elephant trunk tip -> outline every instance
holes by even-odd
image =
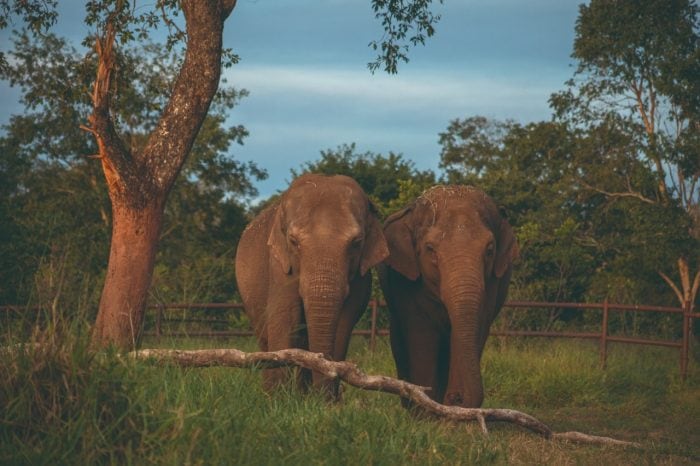
[[[483,400],[483,392],[472,394],[466,394],[459,392],[450,392],[445,395],[444,400],[444,404],[450,406],[458,406],[466,408],[477,408],[481,407]]]

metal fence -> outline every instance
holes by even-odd
[[[682,379],[687,378],[692,322],[692,318],[700,318],[700,313],[693,312],[690,302],[681,307],[611,304],[607,300],[602,303],[523,302],[517,301],[506,302],[502,308],[515,310],[540,309],[575,309],[601,312],[600,330],[596,332],[569,332],[491,329],[490,335],[505,337],[515,336],[522,337],[550,337],[598,340],[601,368],[606,366],[608,351],[608,344],[612,342],[630,344],[659,346],[678,349],[680,357],[680,374]],[[147,309],[148,323],[144,335],[155,337],[223,337],[252,336],[253,332],[249,328],[233,330],[229,328],[221,330],[211,330],[212,326],[230,327],[231,319],[220,316],[211,316],[212,312],[207,312],[206,316],[187,314],[193,310],[204,310],[218,312],[233,310],[236,318],[240,318],[244,306],[240,303],[179,303],[149,305]],[[609,334],[609,323],[611,312],[660,312],[680,316],[681,340],[669,340],[636,338]],[[374,350],[377,336],[388,335],[388,329],[378,327],[379,309],[386,307],[386,303],[371,299],[369,304],[370,316],[370,329],[354,329],[353,335],[363,335],[369,338],[370,349]],[[41,309],[18,306],[0,306],[0,314],[4,321],[9,318],[27,316],[27,312],[35,312],[36,316],[33,321],[38,322]],[[169,331],[170,324],[208,326],[206,330],[197,329]],[[179,311],[181,316],[173,315]]]

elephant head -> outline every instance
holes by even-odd
[[[298,287],[298,295],[302,301],[310,351],[321,353],[330,358],[342,358],[347,348],[341,348],[336,340],[339,332],[347,339],[355,322],[361,313],[368,297],[370,280],[367,275],[370,269],[388,256],[388,248],[373,205],[357,182],[346,176],[328,176],[309,174],[297,178],[283,195],[277,208],[267,243],[274,261],[271,266],[275,267]],[[363,304],[354,305],[359,309],[349,311],[353,317],[341,316],[343,308],[353,307],[347,300],[363,301],[362,297],[351,297],[361,281],[365,296]],[[314,385],[328,385],[329,381],[313,373]]]
[[[490,325],[505,300],[513,261],[519,253],[513,230],[492,200],[480,190],[466,186],[437,186],[427,191],[412,205],[390,217],[385,224],[385,233],[391,254],[385,262],[389,267],[414,283],[427,298],[426,302],[436,304],[430,309],[424,309],[444,330],[445,345],[449,348],[449,364],[446,380],[432,394],[441,403],[477,408],[483,402],[483,387],[480,369],[480,358]],[[435,361],[436,366],[445,362]]]

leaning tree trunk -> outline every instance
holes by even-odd
[[[221,65],[223,23],[235,6],[236,0],[203,1],[183,0],[179,3],[185,16],[187,40],[184,63],[174,84],[170,99],[156,127],[149,137],[144,149],[138,153],[132,153],[118,135],[110,114],[110,100],[113,89],[111,77],[115,69],[114,49],[117,31],[112,21],[120,12],[113,12],[102,36],[97,39],[98,69],[93,91],[93,113],[89,119],[90,126],[83,128],[95,135],[112,205],[113,229],[108,268],[92,339],[94,346],[113,344],[122,349],[129,349],[138,343],[167,196],[191,148],[208,111],[212,99],[218,87]]]

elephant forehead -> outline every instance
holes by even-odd
[[[471,220],[467,218],[464,217],[460,218],[446,218],[442,221],[435,224],[426,229],[425,237],[427,241],[438,243],[445,241],[449,243],[462,239],[479,242],[487,242],[493,238],[492,232],[483,222]]]
[[[463,228],[469,229],[479,225],[492,227],[493,219],[497,210],[489,203],[475,201],[466,197],[459,198],[444,198],[437,202],[434,201],[430,202],[425,201],[421,204],[424,210],[421,222],[426,225],[439,225],[444,228],[449,229],[455,228],[459,225]]]
[[[330,176],[318,174],[305,174],[296,179],[292,184],[287,192],[287,197],[292,198],[317,198],[320,196],[332,196],[342,198],[347,198],[352,201],[364,198],[364,192],[354,179],[341,175],[336,175]]]
[[[327,235],[340,236],[354,236],[363,232],[357,213],[347,203],[341,202],[334,203],[323,197],[305,205],[299,205],[292,209],[292,215],[288,215],[288,219],[291,230],[302,235],[323,236]]]
[[[466,229],[473,228],[484,225],[488,219],[487,211],[481,206],[463,202],[447,202],[443,205],[437,207],[434,213],[434,224],[440,225],[445,228],[451,228]]]
[[[418,204],[424,208],[432,211],[437,217],[441,214],[449,215],[453,215],[458,212],[475,212],[483,217],[496,208],[493,200],[482,191],[477,188],[469,186],[445,186],[439,185],[430,189],[421,195],[418,199]]]

